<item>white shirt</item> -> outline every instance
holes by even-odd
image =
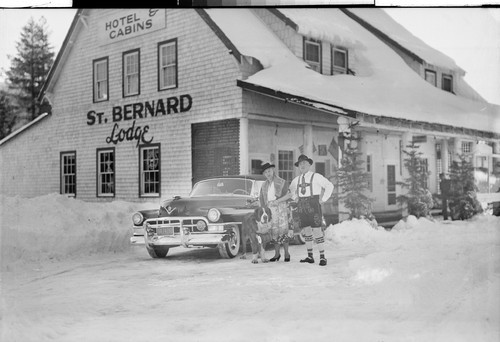
[[[334,188],[333,184],[327,179],[319,173],[314,173],[313,184],[312,186],[313,190],[313,194],[310,193],[310,188],[309,183],[310,183],[313,172],[309,171],[304,174],[304,178],[306,183],[305,190],[307,191],[302,195],[300,186],[302,185],[302,174],[296,177],[291,183],[289,188],[293,199],[297,201],[297,189],[299,186],[298,193],[298,197],[307,197],[315,195],[321,195],[321,190],[324,189],[324,192],[322,198],[322,202],[326,202],[331,196],[333,192]]]
[[[268,202],[276,199],[275,189],[274,182],[271,182],[268,188],[267,198]]]

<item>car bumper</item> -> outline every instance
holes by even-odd
[[[135,235],[130,238],[130,244],[133,245],[143,245],[145,244],[145,240],[143,235]]]
[[[161,246],[174,247],[181,246],[185,247],[206,246],[211,246],[215,247],[226,240],[225,237],[229,234],[217,233],[205,233],[201,234],[186,234],[171,236],[157,236],[155,235],[144,239],[144,243],[146,243],[151,246]]]

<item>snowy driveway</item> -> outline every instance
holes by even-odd
[[[253,265],[250,260],[220,259],[217,250],[203,249],[172,249],[167,259],[151,259],[143,247],[135,246],[125,253],[100,255],[54,263],[42,263],[40,267],[4,273],[2,279],[3,303],[6,309],[2,318],[2,341],[252,341],[497,341],[499,334],[498,310],[495,302],[484,302],[488,298],[498,299],[498,252],[482,250],[477,253],[495,253],[495,262],[484,261],[475,272],[449,268],[455,261],[441,261],[415,269],[406,269],[407,258],[417,256],[404,248],[381,252],[376,246],[365,244],[363,248],[330,245],[327,251],[328,265],[324,267],[297,262],[305,253],[305,246],[291,246],[292,261]],[[412,266],[427,263],[428,259],[423,257]],[[269,258],[274,253],[267,251]]]

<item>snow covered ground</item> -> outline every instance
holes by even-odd
[[[304,246],[291,246],[291,263],[251,264],[250,260],[220,259],[216,249],[173,249],[166,259],[152,260],[143,247],[128,245],[130,218],[134,211],[151,205],[124,202],[90,203],[57,195],[49,195],[30,199],[1,197],[1,296],[0,341],[252,341],[280,342],[303,341],[500,341],[500,218],[486,215],[464,222],[435,222],[411,217],[405,222],[398,223],[391,232],[373,228],[363,221],[350,221],[328,227],[326,234],[327,267],[298,263],[306,254]]]

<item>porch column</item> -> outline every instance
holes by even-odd
[[[442,140],[441,149],[442,171],[445,175],[448,174],[449,170],[448,167],[449,163],[448,148],[448,142],[447,138],[445,138]]]
[[[313,155],[313,128],[311,124],[308,124],[304,126],[304,136],[303,141],[304,139],[304,144],[303,153],[310,158],[314,160]]]
[[[240,174],[249,174],[250,172],[248,163],[249,163],[249,152],[248,129],[248,118],[244,118],[240,118],[239,133],[239,148],[240,170]]]

